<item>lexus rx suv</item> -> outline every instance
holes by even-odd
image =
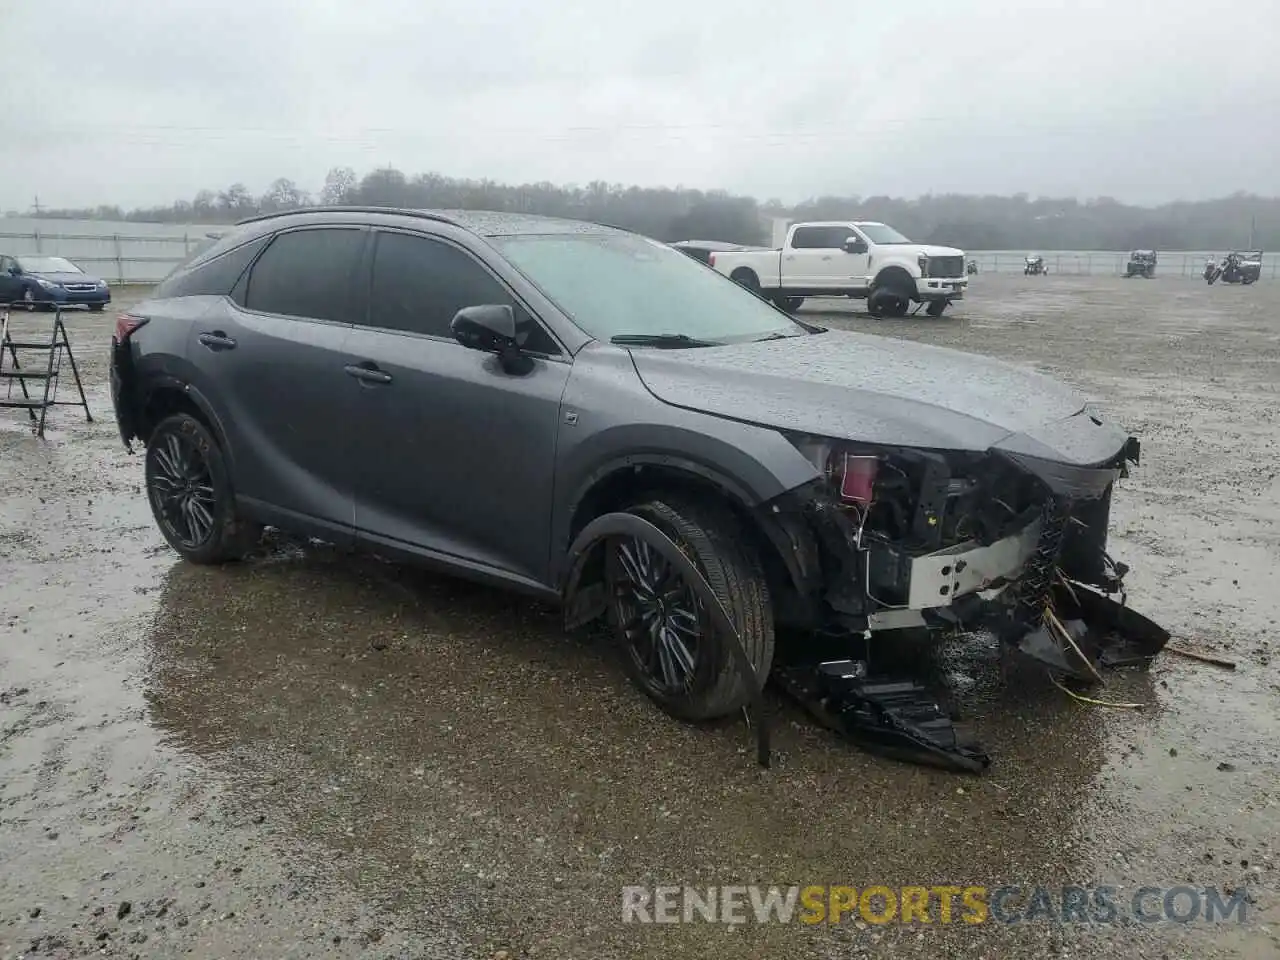
[[[230,561],[252,550],[265,526],[435,566],[560,603],[570,628],[605,616],[631,679],[672,716],[693,720],[727,715],[753,699],[788,646],[782,626],[853,637],[987,625],[1014,643],[1043,628],[1049,593],[1060,580],[1105,595],[1124,572],[1105,552],[1112,490],[1137,457],[1137,441],[1107,422],[1072,389],[1020,367],[937,347],[827,329],[799,321],[669,245],[606,226],[528,216],[347,207],[295,211],[247,219],[196,255],[116,321],[111,368],[112,397],[122,440],[145,445],[145,489],[158,527],[174,550],[194,564]]]

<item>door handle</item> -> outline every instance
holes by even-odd
[[[360,364],[351,364],[344,366],[344,371],[349,375],[363,382],[385,384],[391,383],[393,379],[391,375],[379,369],[370,362]]]
[[[236,342],[233,338],[227,337],[223,331],[215,331],[211,333],[201,333],[198,337],[198,341],[207,348],[214,351],[232,349],[236,347]]]

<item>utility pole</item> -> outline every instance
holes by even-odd
[[[35,216],[38,218],[40,215],[41,207],[37,193],[34,198],[33,208]]]

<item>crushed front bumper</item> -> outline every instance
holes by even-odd
[[[927,555],[911,557],[890,545],[873,550],[870,560],[873,566],[891,566],[900,571],[900,580],[906,584],[906,609],[920,611],[951,606],[962,597],[1000,587],[1016,577],[1034,553],[1041,534],[1041,523],[1038,518],[1018,532],[988,545],[968,542],[948,547]]]

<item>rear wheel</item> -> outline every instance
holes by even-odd
[[[216,563],[241,557],[253,546],[262,529],[239,518],[224,458],[216,440],[206,426],[190,414],[178,413],[165,418],[155,428],[148,440],[145,461],[145,480],[152,511],[161,532],[170,545],[188,561],[204,564]]]
[[[931,317],[938,317],[942,316],[948,305],[948,301],[944,300],[935,300],[928,303],[926,310],[927,315]]]
[[[752,270],[744,269],[736,270],[730,278],[755,294],[760,295],[760,285],[758,277]]]
[[[89,305],[89,309],[94,312],[102,312],[105,308],[105,304],[97,303]]]
[[[643,537],[619,537],[606,544],[606,574],[610,597],[610,617],[628,676],[642,691],[675,718],[696,721],[724,716],[746,705],[753,692],[745,686],[731,637],[721,636],[689,581]],[[770,598],[761,563],[732,514],[720,506],[665,495],[632,507],[627,511],[656,525],[699,568],[739,633],[759,685],[763,686],[771,667],[774,649],[774,625]]]

